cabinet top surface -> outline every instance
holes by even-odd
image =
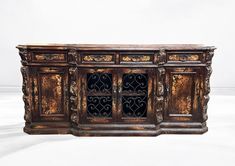
[[[86,50],[157,50],[161,49],[172,50],[200,50],[211,49],[215,49],[215,47],[213,46],[207,46],[200,44],[28,44],[24,45],[18,45],[17,48],[32,49],[60,49],[65,50],[69,49]]]

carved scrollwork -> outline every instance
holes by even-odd
[[[26,123],[30,123],[32,121],[31,108],[30,104],[31,102],[29,88],[29,75],[28,68],[27,66],[23,66],[22,68],[21,66],[21,71],[23,79],[22,91],[23,93],[23,98],[25,111],[24,118],[26,122]]]
[[[53,61],[51,60],[61,61],[65,60],[65,55],[63,54],[47,54],[43,53],[45,54],[36,54],[34,55],[36,60],[41,61]]]
[[[169,55],[168,59],[170,60],[168,61],[182,61],[180,62],[189,61],[199,61],[199,57],[200,59],[199,55],[195,54],[171,54],[173,55]]]
[[[83,61],[88,62],[109,62],[113,61],[113,55],[87,55],[83,57]]]
[[[206,121],[208,119],[207,110],[207,105],[209,101],[210,97],[209,98],[210,88],[210,77],[212,73],[211,62],[212,64],[212,58],[214,55],[214,49],[210,49],[206,52],[205,57],[206,63],[206,67],[205,69],[206,73],[204,81],[204,92],[203,101],[203,105],[202,109],[203,107],[202,113],[203,117],[203,121]]]
[[[161,68],[158,68],[158,84],[157,95],[161,96],[164,95],[164,83],[163,85],[164,81],[165,70],[162,66]]]
[[[80,123],[78,121],[78,113],[75,112],[71,114],[71,118],[70,116],[72,122],[76,124]]]
[[[25,49],[21,48],[20,50],[19,48],[19,54],[21,58],[21,61],[22,65],[25,65],[29,62],[30,58],[28,54],[28,51]]]
[[[79,123],[78,108],[78,86],[77,81],[78,83],[77,75],[78,77],[78,72],[76,67],[72,67],[69,69],[70,79],[70,90],[69,88],[70,96],[70,102],[71,116],[70,118],[73,123],[77,124]]]
[[[122,57],[122,61],[127,62],[147,62],[151,60],[151,56],[147,55],[127,55]]]
[[[159,123],[163,120],[163,116],[164,102],[164,81],[165,69],[163,67],[159,67],[161,68],[158,68],[157,73],[158,76],[156,77],[158,78],[157,81],[157,87],[156,104],[156,118],[158,123]]]
[[[74,49],[72,49],[68,51],[69,63],[72,64],[77,64],[78,62],[78,54],[76,50]]]
[[[163,65],[166,61],[166,53],[165,49],[160,49],[159,52],[158,57],[158,61],[156,62],[160,65]]]
[[[212,63],[212,59],[214,55],[214,49],[209,49],[211,50],[207,51],[206,56],[206,62],[207,64],[211,64]]]

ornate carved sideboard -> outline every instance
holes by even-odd
[[[148,136],[155,136],[160,134],[177,133],[201,134],[208,130],[206,123],[207,117],[207,104],[209,100],[210,85],[209,81],[212,70],[211,67],[211,61],[214,54],[215,47],[209,47],[201,45],[103,45],[72,44],[59,45],[18,45],[19,53],[21,57],[23,81],[23,98],[25,106],[25,123],[24,132],[31,134],[71,134],[79,136],[131,136],[135,135]]]

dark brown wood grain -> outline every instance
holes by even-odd
[[[208,117],[207,110],[207,104],[209,100],[211,67],[212,58],[214,54],[215,47],[211,47],[195,44],[173,44],[167,45],[163,44],[135,45],[99,44],[101,45],[89,44],[47,44],[43,45],[18,45],[19,53],[21,57],[23,82],[22,90],[25,107],[25,123],[24,132],[31,134],[72,134],[78,136],[155,136],[161,134],[201,134],[207,131],[206,121]]]

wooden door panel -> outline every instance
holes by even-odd
[[[68,79],[68,75],[67,68],[47,67],[40,67],[32,69],[34,72],[33,84],[34,102],[35,111],[33,112],[33,116],[35,121],[68,121],[69,114],[68,111],[67,101]]]
[[[181,67],[183,68],[168,68],[166,74],[166,86],[168,87],[168,91],[167,100],[168,101],[167,108],[165,112],[165,119],[169,120],[178,121],[192,121],[196,120],[199,115],[200,108],[200,103],[198,102],[200,97],[200,90],[199,92],[201,82],[200,75],[200,69],[196,68],[187,68]]]

